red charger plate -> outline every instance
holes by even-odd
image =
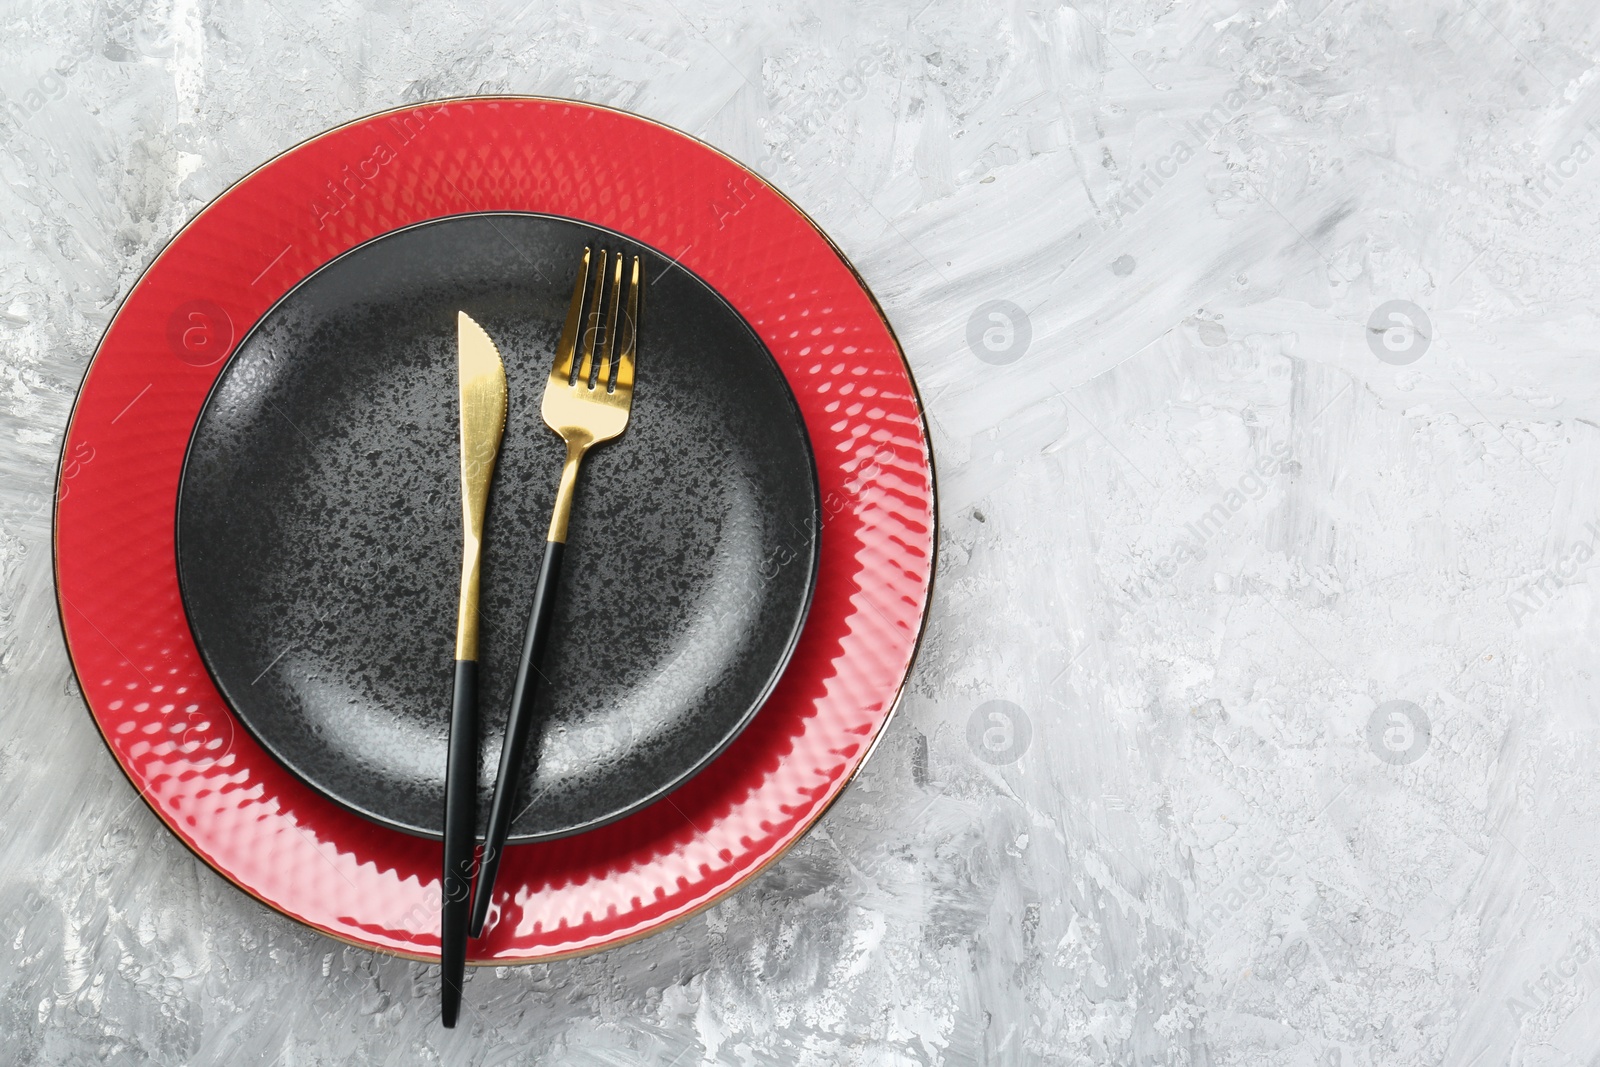
[[[792,203],[746,168],[692,137],[633,115],[584,103],[543,98],[473,97],[390,111],[328,131],[271,160],[223,193],[179,233],[138,281],[105,334],[85,377],[64,443],[54,522],[58,601],[70,656],[91,713],[116,761],[157,815],[206,863],[256,899],[335,938],[426,961],[438,958],[440,844],[373,824],[344,810],[278,765],[237,723],[203,666],[180,599],[174,549],[176,496],[187,445],[204,400],[232,348],[288,289],[349,248],[403,226],[464,212],[523,211],[568,216],[621,232],[678,260],[718,290],[760,334],[797,396],[816,456],[824,516],[819,574],[812,609],[791,663],[773,694],[732,746],[682,788],[623,820],[566,839],[509,847],[498,880],[512,895],[473,950],[472,963],[532,962],[595,950],[647,934],[712,903],[753,877],[808,830],[865,760],[898,699],[921,634],[933,572],[936,517],[931,457],[914,384],[896,339],[874,299],[837,247]]]

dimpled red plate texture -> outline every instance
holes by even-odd
[[[279,298],[311,272],[352,247],[400,227],[459,213],[522,211],[568,216],[621,232],[684,264],[721,293],[761,335],[797,395],[816,455],[825,520],[815,601],[797,649],[774,694],[732,745],[682,788],[625,819],[575,837],[508,848],[486,937],[472,944],[474,963],[536,961],[607,947],[664,927],[739,887],[796,841],[836,797],[865,758],[899,695],[920,635],[934,564],[935,517],[930,453],[905,359],[875,302],[841,254],[797,208],[752,173],[697,140],[636,116],[575,102],[529,98],[474,98],[397,110],[338,127],[277,157],[229,189],[189,224],[149,267],[112,322],[87,373],[64,444],[54,531],[59,605],[71,657],[89,707],[115,759],[158,816],[206,863],[260,901],[331,936],[374,949],[425,959],[438,958],[440,844],[366,822],[317,793],[276,763],[235,720],[203,667],[180,600],[174,549],[176,495],[190,432],[228,353]]]

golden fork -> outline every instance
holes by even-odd
[[[473,898],[471,936],[480,936],[488,913],[498,864],[510,827],[528,730],[538,665],[542,658],[580,465],[590,447],[618,437],[627,427],[633,394],[642,262],[636,254],[627,268],[626,303],[623,299],[625,256],[585,248],[542,402],[542,418],[566,443],[566,453],[514,691],[492,804],[489,828]]]

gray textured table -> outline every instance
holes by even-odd
[[[58,5],[23,0],[0,13],[0,1016],[0,1064],[913,1064],[1584,1065],[1600,1064],[1600,780],[1594,670],[1600,445],[1594,255],[1600,248],[1600,18],[1584,3],[1277,0],[1018,6],[816,3],[770,14],[674,0],[628,5],[270,4]],[[562,94],[624,107],[687,130],[756,165],[835,236],[883,301],[924,387],[940,470],[943,537],[930,629],[905,702],[871,763],[808,839],[743,892],[667,933],[594,958],[474,975],[466,1026],[440,1031],[431,969],[340,946],[256,905],[197,862],[144,808],[104,750],[73,686],[53,607],[48,506],[60,437],[85,362],[114,309],[158,248],[213,195],[271,155],[332,124],[406,101],[478,91]]]

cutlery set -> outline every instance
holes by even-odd
[[[545,648],[580,466],[589,448],[622,435],[628,424],[632,400],[642,279],[640,257],[585,248],[541,404],[546,424],[565,441],[566,451],[519,665],[481,859],[476,842],[477,670],[479,584],[487,497],[506,422],[509,389],[500,352],[484,330],[463,311],[458,313],[461,485],[464,534],[445,798],[441,928],[442,1022],[453,1028],[459,1015],[468,938],[482,936],[500,860],[515,815],[516,787],[532,720],[536,681]]]

